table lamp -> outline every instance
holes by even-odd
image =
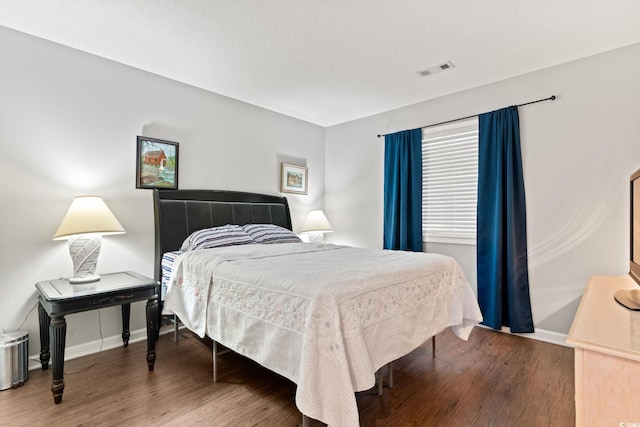
[[[83,284],[98,281],[100,277],[95,272],[103,235],[122,234],[126,232],[102,199],[96,196],[81,196],[74,199],[52,240],[68,240],[68,245],[73,264],[73,275],[68,282],[72,284]]]
[[[308,216],[303,227],[302,232],[305,232],[309,234],[309,241],[315,243],[322,243],[324,239],[324,233],[333,231],[332,227],[324,214],[322,210],[314,210],[309,212]]]

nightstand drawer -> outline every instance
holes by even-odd
[[[156,283],[152,282],[146,285],[142,285],[134,289],[127,289],[106,293],[85,295],[66,299],[47,300],[41,294],[39,298],[40,303],[45,309],[50,316],[64,315],[129,303],[157,298],[157,291],[158,287]]]

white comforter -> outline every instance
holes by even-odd
[[[474,325],[482,320],[476,299],[460,267],[452,258],[434,254],[373,250],[341,246],[295,243],[291,244],[251,245],[209,249],[184,253],[176,259],[162,313],[178,315],[185,325],[200,336],[206,335],[237,352],[288,378],[297,384],[296,405],[303,414],[333,426],[358,426],[359,420],[354,392],[373,388],[376,370],[387,363],[405,355],[448,326],[462,339],[467,339]]]

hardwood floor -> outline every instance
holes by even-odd
[[[65,362],[65,387],[62,404],[54,405],[50,389],[51,371],[30,371],[30,378],[22,387],[0,392],[0,425],[23,426],[55,425],[60,426],[196,426],[300,426],[301,416],[294,404],[295,385],[232,352],[219,356],[219,383],[212,383],[211,344],[183,331],[179,343],[174,343],[171,334],[161,336],[157,348],[157,359],[154,372],[147,372],[145,356],[146,344],[142,342]],[[476,327],[468,342],[461,341],[448,330],[437,336],[437,356],[432,358],[430,342],[394,363],[394,387],[379,397],[374,389],[356,394],[362,426],[573,426],[575,422],[572,349]],[[324,425],[312,420],[311,427]]]

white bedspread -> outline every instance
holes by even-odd
[[[187,327],[202,337],[206,335],[237,352],[288,378],[297,384],[296,405],[303,414],[333,426],[358,426],[359,420],[354,392],[374,387],[376,369],[412,351],[432,336],[451,326],[459,337],[466,340],[475,324],[482,320],[475,296],[460,267],[452,258],[434,254],[373,250],[340,246],[297,243],[292,244],[250,245],[210,249],[184,253],[176,258],[164,307],[163,314],[177,314]]]

